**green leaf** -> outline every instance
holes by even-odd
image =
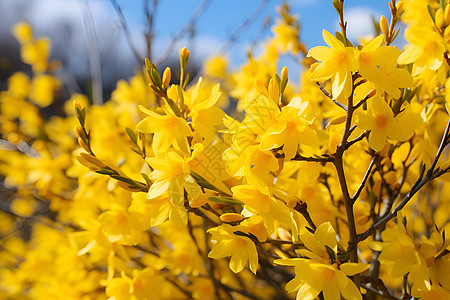
[[[81,126],[84,127],[85,122],[85,118],[86,112],[85,108],[80,109],[78,106],[75,106],[76,115],[78,119]]]
[[[244,204],[240,201],[236,199],[230,197],[216,196],[213,196],[209,197],[209,199],[210,201],[222,204],[229,205],[241,205]]]
[[[338,14],[340,15],[341,13],[341,4],[339,0],[333,0],[332,5],[333,3],[333,6]]]
[[[178,107],[172,99],[166,98],[165,99],[166,101],[171,108],[173,112],[174,112],[176,116],[181,117],[181,113]]]
[[[212,184],[206,179],[197,173],[193,171],[191,171],[190,174],[201,187],[215,191],[219,193],[224,193],[221,190]]]
[[[143,177],[147,184],[147,186],[151,186],[153,183],[150,179],[147,174],[143,173],[141,173],[142,178]]]
[[[127,127],[126,130],[126,132],[129,137],[133,143],[137,146],[137,137],[133,129]]]
[[[431,15],[431,17],[433,21],[434,23],[435,21],[435,12],[433,8],[432,8],[430,4],[429,3],[427,7],[430,17]]]
[[[258,238],[253,234],[249,232],[247,233],[240,231],[235,231],[233,232],[235,235],[242,236],[249,238],[254,242],[258,242]]]
[[[447,0],[440,0],[440,5],[443,10],[445,10],[445,8],[447,4]]]
[[[348,261],[349,257],[349,253],[347,252],[338,252],[337,257],[338,262],[340,263],[344,263]]]
[[[183,84],[182,89],[185,90],[189,81],[190,75],[188,74],[190,73],[186,74],[186,77]]]
[[[95,171],[96,173],[104,175],[112,175],[115,173],[112,171],[104,168],[100,168],[102,169]]]
[[[345,45],[346,45],[345,39],[344,38],[341,32],[337,31],[335,33],[336,38],[340,41]]]
[[[326,250],[329,256],[333,263],[336,261],[336,254],[329,246],[325,245]]]
[[[145,58],[145,64],[148,71],[150,71],[152,68],[152,64],[148,58]]]

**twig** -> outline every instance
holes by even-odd
[[[266,6],[267,6],[268,2],[267,0],[261,0],[260,2],[251,15],[243,22],[240,25],[230,36],[226,42],[220,49],[218,52],[221,54],[225,54],[233,45],[235,42],[239,37],[248,27],[250,25],[255,21],[263,11]]]
[[[368,168],[358,189],[352,197],[351,199],[353,204],[357,200],[360,194],[365,186],[366,182],[370,175],[373,167],[375,163],[377,156],[374,156]]]
[[[312,157],[306,157],[297,152],[296,155],[290,160],[297,161],[317,162],[320,163],[327,163],[334,162],[334,157],[332,156]],[[284,158],[284,154],[281,154],[275,151],[273,151],[275,158]]]
[[[365,103],[366,101],[374,95],[374,90],[371,90],[366,96],[353,106],[355,110]]]
[[[164,62],[169,57],[177,43],[185,34],[189,32],[190,28],[192,28],[195,23],[208,8],[212,1],[210,0],[204,0],[195,10],[181,30],[179,30],[177,35],[173,38],[170,43],[165,49],[159,57],[155,60],[154,64],[157,66]]]
[[[362,241],[366,239],[371,235],[378,229],[392,219],[397,216],[398,213],[424,185],[447,172],[450,168],[449,166],[445,169],[439,169],[435,170],[436,165],[445,147],[448,143],[449,134],[450,126],[450,118],[440,144],[439,148],[437,152],[434,160],[431,166],[424,177],[425,170],[425,166],[423,165],[419,177],[416,182],[411,189],[396,208],[388,214],[383,216],[378,222],[373,225],[363,233],[358,235],[357,242]]]
[[[132,38],[131,33],[128,27],[126,19],[120,6],[117,2],[116,0],[110,0],[118,16],[128,44],[135,58],[140,65],[144,64],[144,60],[139,52],[136,47]]]
[[[316,83],[320,89],[324,94],[326,96],[330,99],[339,107],[346,111],[347,111],[347,106],[344,105],[337,100],[333,98],[331,94],[325,90],[325,88],[318,82],[316,82]]]
[[[92,85],[92,94],[93,104],[100,105],[103,103],[103,94],[102,73],[100,55],[94,20],[92,14],[89,4],[89,1],[85,1],[85,7],[86,13],[83,14],[83,23],[85,30],[85,35],[88,53],[88,56],[90,69]]]
[[[360,135],[346,144],[346,150],[350,148],[351,146],[360,141],[364,139],[369,133],[369,131],[366,131]]]
[[[158,4],[158,0],[153,0],[153,3],[152,8],[150,13],[149,2],[149,0],[145,0],[144,3],[144,9],[147,23],[148,31],[145,35],[146,43],[146,49],[147,57],[151,62],[152,60],[152,43],[154,36],[154,28],[153,24],[157,6]]]
[[[347,22],[344,22],[343,9],[344,4],[344,0],[340,0],[341,4],[341,9],[339,13],[340,22],[339,24],[341,28],[343,37],[344,39],[344,45],[347,46],[347,36],[346,32]]]

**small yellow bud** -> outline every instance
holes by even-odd
[[[280,84],[280,90],[281,94],[283,94],[287,84],[288,80],[288,70],[286,66],[285,65],[282,69],[281,73]]]
[[[83,108],[81,106],[74,98],[73,103],[73,107],[76,112],[76,108],[78,108],[80,110]]]
[[[78,141],[79,145],[83,147],[83,149],[87,151],[88,152],[90,152],[89,148],[81,138],[80,136],[78,139]]]
[[[190,55],[190,51],[188,51],[186,47],[183,47],[183,48],[179,50],[180,61],[181,59],[186,62],[187,62],[188,58],[189,60]]]
[[[279,104],[280,91],[279,88],[277,81],[273,78],[269,81],[268,90],[269,98],[271,98],[275,103]]]
[[[243,216],[239,214],[235,213],[225,213],[220,216],[220,220],[223,222],[228,223],[239,222],[243,220]]]
[[[87,161],[92,164],[98,167],[102,168],[106,167],[106,165],[98,159],[98,158],[86,153],[80,153],[80,156]]]
[[[444,16],[444,21],[446,26],[450,24],[450,5],[448,5],[445,7]]]
[[[450,27],[446,27],[444,31],[444,36],[443,36],[445,41],[448,42],[450,42]]]
[[[286,66],[285,65],[282,69],[281,74],[281,80],[283,80],[288,78],[288,70]]]
[[[397,13],[398,15],[402,13],[401,12],[403,11],[403,6],[404,2],[403,1],[399,1],[396,5]]]
[[[77,135],[80,137],[84,137],[85,135],[83,130],[81,126],[77,126],[76,129]]]
[[[382,32],[387,36],[389,33],[389,24],[385,16],[383,14],[380,19],[380,27]]]
[[[435,21],[436,25],[439,29],[444,27],[444,12],[441,7],[436,10],[435,17]]]
[[[171,79],[171,71],[170,67],[167,67],[164,72],[163,75],[162,82],[163,80],[163,88],[167,90],[168,87]]]

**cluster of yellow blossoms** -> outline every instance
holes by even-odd
[[[0,208],[0,299],[311,299],[450,299],[450,241],[448,237],[450,200],[449,163],[450,124],[447,110],[450,84],[450,5],[445,1],[403,0],[390,2],[391,20],[381,17],[377,37],[365,39],[355,47],[347,38],[343,0],[332,0],[340,20],[341,32],[322,32],[326,45],[307,50],[299,38],[300,26],[286,4],[279,8],[280,18],[272,28],[273,36],[263,44],[263,52],[257,57],[250,56],[240,70],[230,71],[221,56],[206,61],[203,76],[190,81],[186,69],[190,53],[185,47],[179,51],[180,71],[177,79],[168,68],[162,73],[147,59],[146,68],[128,81],[119,81],[109,101],[100,106],[90,105],[87,96],[76,94],[62,104],[61,84],[56,75],[58,62],[48,62],[49,40],[34,40],[30,26],[20,22],[13,31],[22,47],[22,60],[31,66],[33,77],[17,72],[9,78],[7,90],[0,92],[0,173],[2,177],[2,201]],[[289,80],[286,66],[277,74],[280,56],[289,55],[307,67],[298,82]],[[403,51],[392,45],[398,36],[398,21],[406,23],[405,39],[409,42]],[[65,112],[51,117],[43,108],[48,107]]]

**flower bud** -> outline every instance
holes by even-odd
[[[239,222],[243,220],[243,216],[239,214],[235,213],[225,213],[220,216],[220,220],[223,222],[228,223]]]
[[[440,29],[444,27],[444,12],[441,7],[436,10],[435,17],[435,22],[436,26]]]
[[[389,24],[385,16],[383,14],[380,19],[380,27],[382,32],[387,36],[389,33]]]
[[[396,5],[397,13],[398,15],[402,13],[401,12],[403,11],[403,6],[404,2],[403,1],[399,1]]]
[[[444,21],[446,26],[450,24],[450,5],[448,5],[445,7],[444,14]]]
[[[288,70],[286,66],[285,65],[282,69],[281,74],[281,80],[283,80],[288,78]]]
[[[190,56],[190,51],[188,51],[186,47],[183,47],[183,48],[179,50],[179,55],[180,61],[183,61],[184,63],[185,64],[188,60]]]
[[[277,81],[276,82],[275,78],[273,78],[269,81],[268,90],[269,98],[271,98],[274,102],[278,104],[279,102],[280,91],[279,88]]]
[[[163,75],[162,82],[163,80],[163,88],[167,90],[168,87],[171,79],[171,71],[170,67],[167,67],[164,72]]]

